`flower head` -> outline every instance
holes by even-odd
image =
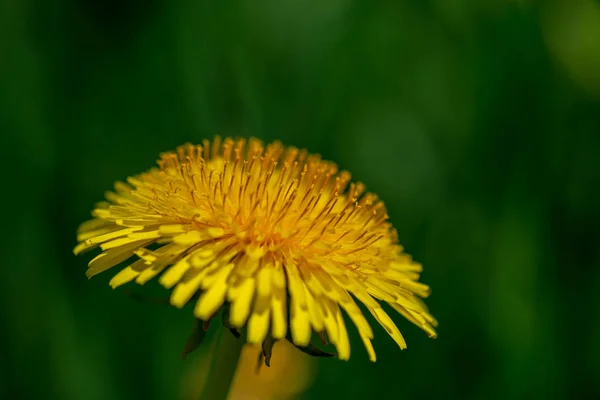
[[[93,276],[136,256],[136,260],[113,277],[109,284],[114,288],[134,280],[142,285],[160,274],[159,282],[171,291],[170,304],[181,308],[199,293],[194,310],[195,318],[208,322],[223,306],[227,306],[229,327],[246,329],[248,342],[258,344],[288,337],[298,347],[308,347],[313,331],[334,345],[339,358],[346,360],[350,355],[350,345],[342,309],[356,326],[371,360],[375,361],[372,329],[355,300],[360,301],[402,349],[406,347],[403,336],[379,302],[385,302],[434,338],[436,322],[420,299],[429,295],[429,287],[417,281],[422,267],[402,251],[383,204],[360,183],[351,183],[349,172],[339,172],[335,164],[293,147],[284,148],[278,141],[265,146],[257,139],[217,139],[212,142],[204,141],[202,145],[185,145],[172,152],[162,154],[158,167],[115,184],[115,191],[106,193],[106,200],[93,211],[94,219],[81,224],[75,254],[99,246],[103,252],[89,263],[88,276]]]

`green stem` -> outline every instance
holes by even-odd
[[[238,364],[244,342],[242,338],[236,338],[226,327],[221,327],[213,350],[209,369],[205,384],[199,399],[202,400],[226,400],[232,384]]]

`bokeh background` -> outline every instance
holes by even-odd
[[[2,145],[2,260],[0,286],[0,399],[187,399],[200,374],[204,348],[182,362],[180,355],[192,325],[191,313],[133,301],[107,285],[111,272],[88,281],[84,274],[89,256],[74,258],[75,230],[114,181],[149,168],[160,153],[188,141],[197,142],[214,135],[255,136],[307,148],[337,162],[384,199],[404,247],[426,266],[422,280],[434,288],[428,304],[440,322],[438,339],[432,340],[402,318],[395,318],[410,347],[401,352],[380,327],[375,328],[378,363],[370,364],[356,334],[351,361],[321,360],[312,363],[299,353],[287,361],[291,366],[310,365],[312,378],[295,370],[307,383],[298,399],[413,399],[600,398],[600,38],[600,2],[593,0],[520,1],[498,0],[296,0],[166,1],[4,0],[0,2],[0,130]]]

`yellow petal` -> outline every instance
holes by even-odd
[[[407,281],[401,281],[400,283],[402,287],[407,289],[412,292],[424,298],[429,296],[430,292],[430,290],[429,286],[420,282],[418,282],[406,280]]]
[[[177,224],[173,224],[171,225],[161,225],[159,228],[159,232],[163,235],[170,235],[186,233],[187,229],[188,229],[189,225]]]
[[[272,275],[271,276],[274,287],[281,288],[285,289],[287,287],[285,274],[283,272],[283,268],[280,262],[276,260]]]
[[[269,327],[270,309],[270,297],[258,297],[254,304],[254,307],[248,323],[248,343],[259,344],[263,342],[267,336]]]
[[[390,272],[393,273],[392,271],[400,272],[400,273],[405,271],[414,272],[422,272],[423,268],[421,264],[419,263],[414,262],[411,260],[407,258],[406,260],[402,261],[398,261],[391,264],[391,267]]]
[[[286,260],[285,268],[287,273],[290,296],[290,327],[294,343],[300,346],[306,346],[310,342],[311,332],[310,317],[308,311],[305,286],[299,275],[296,264],[291,260]]]
[[[127,228],[113,231],[100,235],[92,237],[86,240],[89,244],[99,244],[117,238],[122,237],[141,229],[141,227],[137,227],[133,228]],[[82,237],[82,235],[79,236]]]
[[[142,259],[145,260],[146,264],[150,265],[150,268],[144,268],[140,275],[137,277],[136,282],[141,285],[146,283],[157,275],[167,267],[185,248],[180,245],[173,243],[169,243],[152,252],[146,249],[143,249],[135,253]]]
[[[272,287],[272,281],[273,269],[269,267],[264,267],[258,272],[257,277],[257,295],[260,297],[267,297],[271,295]]]
[[[102,250],[107,250],[123,246],[129,243],[135,242],[141,240],[147,240],[159,238],[158,231],[150,231],[152,232],[134,233],[130,234],[126,237],[120,238],[101,244]]]
[[[88,250],[90,250],[97,247],[99,245],[97,244],[89,244],[85,242],[82,242],[75,246],[75,248],[73,250],[74,255],[78,255]]]
[[[297,305],[304,310],[308,309],[307,308],[306,301],[306,296],[305,285],[299,274],[297,266],[293,260],[287,259],[285,266],[285,270],[287,274],[287,278],[290,295],[290,298],[297,301]]]
[[[395,324],[388,315],[381,307],[377,308],[372,308],[368,307],[370,311],[375,318],[384,328],[388,333],[391,336],[401,349],[406,349],[406,343],[403,337]]]
[[[143,263],[143,260],[137,260],[136,262],[122,270],[118,273],[110,280],[109,285],[114,289],[122,285],[131,281],[137,277],[141,273],[134,269],[134,265],[139,263]]]
[[[170,302],[174,307],[182,308],[192,297],[200,288],[200,286],[205,275],[202,271],[195,271],[195,274],[190,278],[186,280],[184,275],[184,279],[178,283],[173,290],[170,298]]]
[[[230,323],[232,327],[242,327],[248,318],[252,304],[255,286],[255,279],[251,278],[247,278],[239,287],[239,291],[231,304],[229,318]]]
[[[436,338],[437,334],[434,328],[430,324],[430,322],[426,320],[422,314],[418,314],[414,313],[409,310],[407,310],[398,304],[389,303],[394,309],[411,322],[426,332],[430,338]]]
[[[227,278],[234,265],[230,263],[220,268],[214,275],[209,285],[207,285],[208,290],[201,295],[194,310],[194,315],[198,318],[204,320],[210,319],[223,303],[225,299],[227,288]],[[210,278],[206,278],[205,282],[209,279]]]
[[[408,310],[417,314],[418,314],[422,313],[422,311],[417,303],[414,302],[414,297],[417,297],[413,295],[412,298],[408,298],[404,295],[399,293],[393,301],[389,301],[389,303],[396,303]]]
[[[252,257],[246,253],[244,253],[236,260],[236,264],[234,270],[230,278],[230,282],[232,285],[236,285],[246,278],[252,277],[256,274],[259,269],[260,265],[260,260]]]
[[[205,267],[209,265],[213,262],[215,258],[215,252],[209,249],[201,249],[191,254],[190,259],[190,264],[195,268],[200,269]]]
[[[333,309],[330,305],[330,301],[323,299],[320,303],[323,312],[324,320],[324,326],[328,336],[331,343],[335,345],[338,341],[339,332],[339,328],[337,324],[337,319]]]
[[[112,267],[120,263],[133,256],[135,250],[140,247],[145,245],[150,241],[144,240],[136,241],[120,247],[108,250],[102,253],[88,263],[88,270],[86,274],[89,278]]]
[[[376,354],[372,344],[370,340],[367,336],[361,334],[360,336],[367,351],[369,358],[370,362],[376,362]]]
[[[339,304],[346,312],[361,334],[369,338],[373,338],[373,332],[371,327],[367,320],[364,316],[362,312],[350,296],[349,299],[344,301]]]
[[[174,242],[179,244],[186,245],[192,245],[197,243],[206,238],[206,235],[202,235],[199,231],[194,230],[184,234],[179,235],[174,237]]]
[[[104,229],[111,226],[116,229],[120,229],[120,227],[115,227],[112,222],[101,219],[93,219],[85,221],[81,224],[77,230],[77,233],[80,234],[85,232],[89,232],[101,229]],[[84,239],[77,239],[80,240],[86,240]]]
[[[216,227],[212,227],[207,229],[206,232],[207,235],[212,238],[218,238],[223,236],[225,232],[224,229]]]
[[[350,289],[357,299],[367,306],[367,308],[375,318],[384,328],[399,346],[402,350],[406,348],[406,342],[398,329],[387,313],[382,309],[380,304],[368,294],[367,290],[358,282],[352,278],[348,278]]]
[[[307,310],[301,307],[297,299],[292,298],[290,301],[291,302],[290,315],[290,327],[294,343],[300,346],[306,346],[310,341],[311,333],[310,318]]]
[[[224,264],[224,260],[219,260],[212,263],[209,267],[202,270],[201,271],[205,273],[205,277],[200,287],[204,290],[208,289],[216,282],[222,278],[223,274],[226,274],[225,278],[228,278],[230,273],[235,266],[236,265],[232,263],[228,264]]]
[[[341,360],[349,360],[350,356],[350,344],[348,335],[343,317],[339,307],[335,305],[336,320],[338,327],[338,340],[335,344],[338,351],[338,358]]]
[[[281,339],[285,337],[287,332],[287,308],[286,301],[287,295],[285,287],[285,278],[281,268],[275,268],[273,271],[273,295],[271,299],[271,310],[272,336],[276,339]],[[280,283],[284,286],[279,286]]]
[[[172,266],[160,277],[159,282],[163,286],[168,289],[170,289],[181,280],[183,276],[190,267],[188,260],[189,257],[185,257]]]
[[[155,265],[151,267],[146,269],[137,276],[136,281],[137,284],[143,285],[160,273],[163,270],[165,266],[164,265],[158,266],[159,265]]]
[[[298,268],[306,285],[312,294],[316,297],[325,296],[336,302],[340,300],[336,290],[333,288],[337,285],[328,273],[319,268],[315,268],[309,265]]]
[[[317,332],[322,332],[324,329],[324,317],[321,308],[318,303],[318,300],[314,298],[306,287],[305,288],[307,305],[308,307],[308,314],[310,318],[312,329]]]
[[[124,229],[123,227],[113,224],[115,223],[105,221],[105,225],[100,228],[93,230],[83,230],[79,232],[76,239],[80,242],[85,242],[89,239],[113,232]],[[94,244],[93,242],[89,244]]]

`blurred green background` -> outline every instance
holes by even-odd
[[[440,322],[438,339],[432,340],[402,318],[395,318],[410,347],[402,353],[380,327],[375,328],[378,363],[370,364],[355,334],[352,361],[319,360],[316,381],[303,398],[412,399],[600,398],[600,201],[600,2],[592,0],[555,1],[371,0],[162,1],[4,0],[0,3],[0,128],[2,144],[2,270],[0,284],[0,399],[174,399],[190,361],[179,358],[191,326],[190,313],[133,302],[107,285],[111,272],[87,281],[84,274],[89,256],[74,258],[75,230],[114,181],[151,167],[160,152],[218,134],[249,136],[305,147],[339,163],[384,199],[405,249],[426,266],[422,279],[434,289],[427,303]]]

